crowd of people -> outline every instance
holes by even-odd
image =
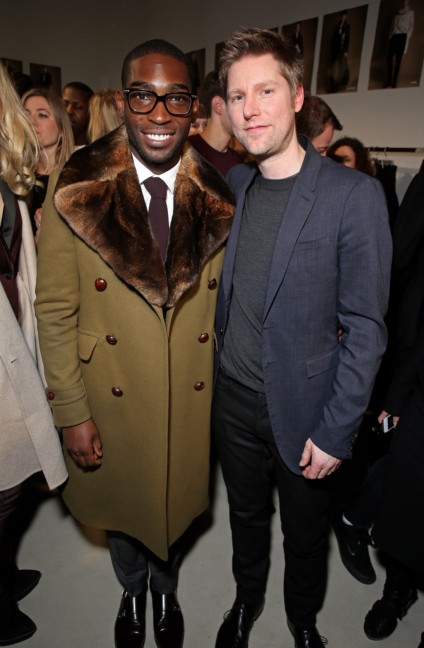
[[[372,640],[388,638],[415,600],[424,573],[422,517],[424,440],[424,285],[422,280],[424,183],[420,172],[407,192],[392,233],[389,224],[386,197],[366,147],[353,136],[331,141],[343,125],[321,97],[304,97],[302,51],[273,31],[246,28],[233,34],[222,49],[220,69],[207,75],[198,97],[191,60],[171,43],[156,38],[129,51],[122,64],[122,89],[95,92],[80,80],[66,84],[61,98],[45,87],[27,89],[20,100],[7,71],[0,65],[0,289],[2,417],[0,432],[0,645],[12,645],[33,636],[37,626],[17,605],[37,584],[41,573],[17,568],[12,529],[27,478],[41,470],[50,489],[57,489],[77,522],[106,531],[113,568],[123,588],[114,630],[115,648],[143,648],[146,634],[146,600],[150,588],[155,639],[158,648],[183,648],[184,620],[177,593],[184,537],[193,520],[208,508],[211,435],[221,466],[228,495],[236,592],[234,602],[217,631],[215,648],[247,648],[253,627],[263,609],[270,562],[271,489],[277,487],[284,544],[284,605],[296,648],[322,648],[326,642],[315,624],[325,599],[328,534],[333,523],[345,568],[363,584],[376,581],[368,550],[371,540],[383,551],[387,574],[382,597],[365,616],[364,632]],[[334,492],[343,488],[342,472],[354,455],[372,408],[376,424],[393,436],[387,453],[371,467],[363,465],[365,478],[334,507]]]

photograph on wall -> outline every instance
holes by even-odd
[[[342,92],[353,92],[357,90],[360,65],[368,5],[361,6],[332,13],[324,16],[317,80],[317,94],[322,94]]]
[[[61,84],[61,68],[54,66],[42,64],[38,64],[30,63],[30,75],[33,81],[35,87],[40,87],[50,89],[54,91],[60,96],[62,89]]]
[[[407,88],[419,86],[422,69],[424,53],[424,4],[422,0],[381,0],[380,5],[373,51],[370,67],[369,86],[370,90],[386,88]]]
[[[318,23],[318,17],[301,21],[282,26],[281,31],[284,37],[290,41],[297,50],[303,56],[304,62],[304,88],[306,94],[310,94],[311,90],[312,75]]]
[[[205,48],[197,50],[186,53],[192,62],[194,68],[195,74],[195,93],[198,94],[200,89],[203,84],[205,76]]]

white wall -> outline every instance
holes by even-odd
[[[24,60],[24,71],[29,72],[29,62],[61,66],[62,81],[81,80],[98,89],[105,86],[119,87],[121,64],[124,56],[132,47],[146,39],[157,37],[168,39],[187,52],[206,47],[206,72],[214,67],[215,43],[223,41],[239,26],[274,27],[319,16],[315,69],[317,67],[323,15],[365,4],[366,0],[351,0],[342,6],[339,0],[279,0],[263,0],[256,2],[245,0],[165,0],[58,0],[1,0],[2,25],[1,29],[0,56]],[[380,0],[369,0],[368,12],[358,88],[358,92],[329,95],[325,97],[343,124],[345,134],[358,137],[368,146],[415,147],[424,148],[424,78],[418,88],[367,91],[369,70]],[[406,157],[390,156],[408,178],[418,169],[424,156],[424,152]]]

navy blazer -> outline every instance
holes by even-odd
[[[263,316],[262,359],[265,391],[273,433],[280,453],[289,469],[300,474],[299,462],[306,440],[310,437],[320,449],[338,458],[350,458],[352,444],[367,406],[378,367],[386,345],[387,335],[384,319],[388,300],[392,248],[385,197],[380,183],[373,178],[320,156],[305,138],[299,138],[307,150],[301,170],[296,179],[276,240],[271,263]],[[256,166],[238,165],[231,170],[227,179],[236,196],[237,208],[226,250],[218,300],[216,325],[218,345],[217,367],[227,322],[232,291],[232,279],[246,191],[259,171]],[[343,331],[341,338],[337,335],[341,324]]]

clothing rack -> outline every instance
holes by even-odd
[[[424,155],[424,148],[420,147],[411,147],[407,148],[403,147],[387,147],[371,146],[367,148],[368,152],[387,153],[400,153],[415,154]]]

